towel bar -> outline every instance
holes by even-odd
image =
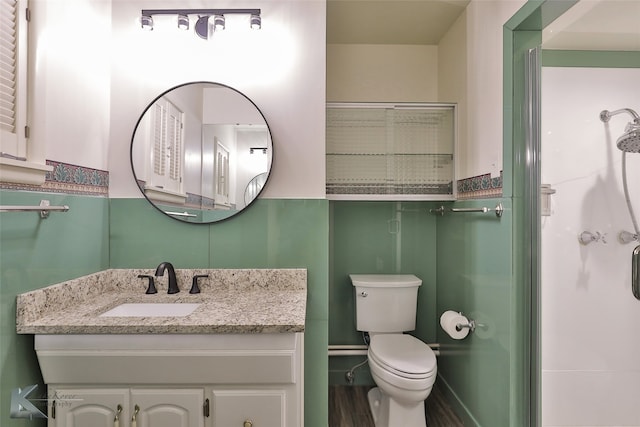
[[[430,209],[430,212],[438,214],[442,217],[446,211],[455,213],[470,212],[478,212],[482,213],[495,212],[496,217],[500,218],[504,212],[504,208],[501,202],[494,208],[483,207],[475,208],[451,208],[447,209],[443,205],[436,209]]]
[[[40,212],[40,217],[44,219],[44,218],[48,218],[50,212],[53,211],[61,212],[65,212],[69,211],[69,206],[50,206],[49,200],[41,200],[40,205],[38,206],[30,206],[8,205],[0,206],[0,212],[28,212],[33,211]]]

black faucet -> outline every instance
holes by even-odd
[[[164,274],[166,268],[168,271],[168,294],[174,294],[180,291],[178,287],[174,268],[171,263],[167,262],[162,262],[157,268],[155,274],[156,277],[165,275]]]

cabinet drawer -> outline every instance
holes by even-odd
[[[251,422],[253,427],[285,427],[285,390],[213,390],[213,425],[217,427],[243,427],[246,421]]]
[[[109,340],[104,340],[106,344],[100,347],[101,340],[80,339],[71,345],[67,343],[47,342],[47,336],[41,336],[36,351],[45,382],[49,384],[61,383],[86,384],[271,384],[296,383],[301,364],[302,334],[260,334],[203,336],[167,335],[157,336],[151,335],[115,337],[116,343],[109,346]]]
[[[204,374],[208,378],[210,383],[227,384],[291,384],[296,382],[295,353],[287,351],[265,352],[259,354],[252,352],[233,352],[229,354],[219,354],[211,358]]]

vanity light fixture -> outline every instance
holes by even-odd
[[[251,14],[250,19],[250,25],[252,29],[261,29],[261,16],[258,14]]]
[[[178,14],[177,19],[177,24],[178,28],[185,31],[189,29],[190,22],[188,16],[184,14]]]
[[[153,30],[153,19],[151,15],[147,15],[143,13],[140,20],[142,30],[143,29],[149,31]]]
[[[215,15],[214,18],[213,25],[214,31],[220,31],[225,29],[225,19],[224,15]]]
[[[194,15],[198,17],[194,26],[194,32],[201,38],[207,40],[214,31],[224,30],[226,26],[225,15],[234,14],[240,14],[249,15],[249,22],[252,29],[261,29],[261,9],[143,9],[141,12],[141,27],[148,30],[153,30],[153,15],[177,15],[177,22],[178,28],[185,30],[189,30],[189,15]]]
[[[209,36],[209,18],[208,14],[203,16],[199,16],[198,20],[196,22],[194,30],[197,35],[201,38],[205,40],[207,40]]]

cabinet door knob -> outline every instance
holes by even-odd
[[[245,420],[243,424],[243,427],[253,427],[253,422],[250,420]]]

